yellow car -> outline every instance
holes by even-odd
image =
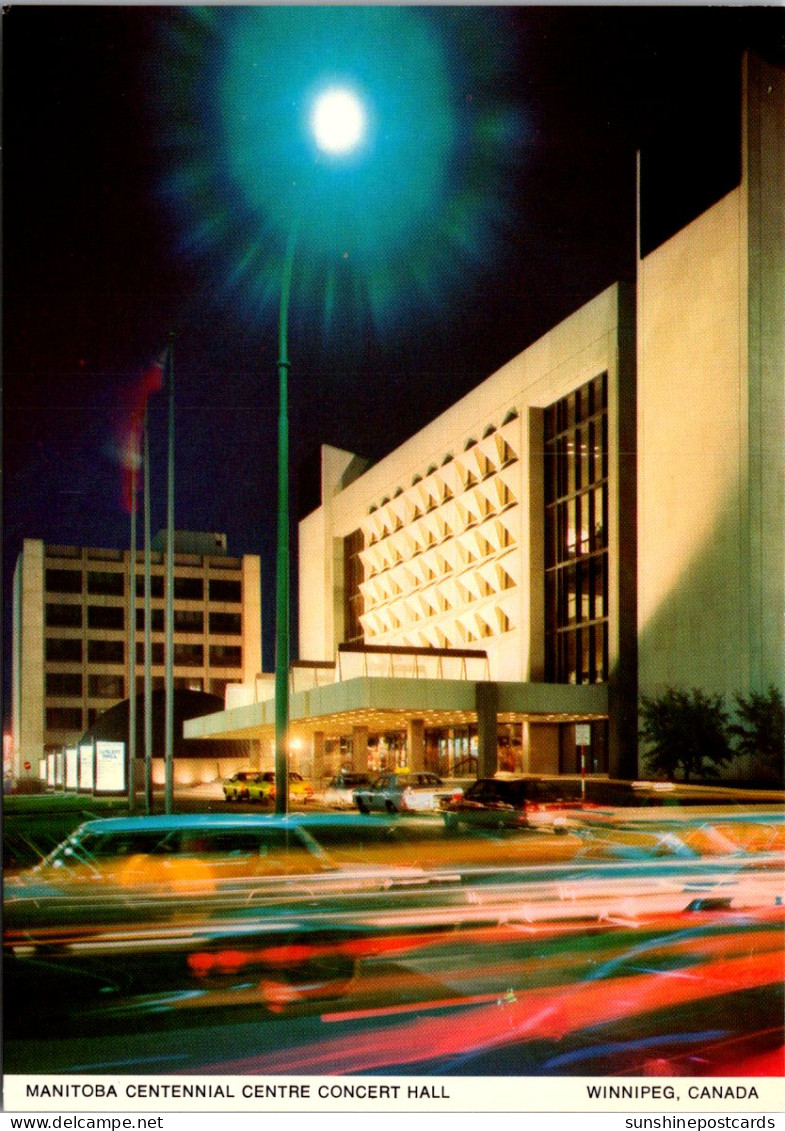
[[[226,801],[247,801],[250,795],[249,791],[251,784],[257,782],[262,775],[260,771],[238,771],[231,777],[225,780],[222,787]]]
[[[273,771],[265,771],[258,774],[255,780],[248,785],[248,801],[272,805],[275,801],[275,775]],[[314,786],[295,771],[289,771],[289,797],[291,801],[303,803],[311,801],[314,794]]]

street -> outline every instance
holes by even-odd
[[[126,922],[47,934],[6,933],[6,1072],[90,1072],[369,1073],[765,1075],[782,1071],[783,953],[785,830],[781,812],[758,809],[741,813],[607,811],[576,822],[565,837],[529,831],[508,836],[445,837],[437,817],[401,818],[402,841],[364,857],[363,890],[346,887],[359,864],[347,851],[329,890],[295,875],[276,887],[213,891],[171,908],[147,923],[131,909],[141,892],[124,893]]]

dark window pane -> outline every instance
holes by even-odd
[[[175,576],[174,581],[174,597],[178,600],[203,600],[203,579],[200,577],[183,577]]]
[[[211,634],[218,635],[240,635],[242,630],[241,619],[241,614],[237,613],[217,612],[211,612],[209,615],[209,630]]]
[[[209,654],[211,667],[240,667],[242,664],[242,650],[240,646],[229,646],[211,645]]]
[[[123,663],[124,659],[124,641],[90,640],[88,643],[88,661],[99,663]]]
[[[88,693],[90,697],[118,700],[123,698],[125,693],[123,676],[112,674],[90,674],[88,681]]]
[[[241,601],[241,581],[235,580],[212,578],[209,584],[209,597],[211,601],[233,602],[238,603]]]
[[[50,730],[78,731],[82,730],[82,713],[81,708],[59,707],[47,707],[46,712],[46,727]]]
[[[78,673],[54,673],[48,672],[46,676],[46,696],[81,697],[82,693],[82,675]]]
[[[201,634],[203,631],[203,613],[199,611],[182,610],[174,609],[174,631],[185,633],[197,633]]]
[[[164,598],[164,579],[162,575],[151,575],[150,582],[150,593],[152,598]],[[144,577],[143,573],[136,575],[136,593],[137,597],[144,597],[145,590]]]
[[[45,625],[52,627],[71,627],[78,628],[82,626],[82,609],[80,605],[46,604]]]
[[[152,643],[151,648],[151,664],[158,666],[163,665],[164,661],[164,643]],[[143,665],[145,661],[145,650],[143,642],[137,642],[136,647],[136,660],[138,665]]]
[[[72,593],[82,593],[82,572],[77,570],[63,569],[45,569],[45,583],[47,592]]]
[[[175,643],[173,653],[173,661],[176,666],[194,666],[201,667],[203,664],[203,646],[199,644]]]
[[[150,610],[151,616],[151,631],[156,632],[164,632],[164,610],[159,608]],[[144,631],[145,623],[144,612],[144,608],[137,607],[136,612],[136,627],[137,631]]]
[[[45,643],[45,657],[47,661],[58,662],[82,662],[82,643],[81,639],[63,638],[48,638]]]
[[[124,574],[120,572],[96,571],[88,571],[88,593],[98,595],[120,596],[124,595]]]
[[[93,629],[123,630],[125,622],[125,612],[122,606],[88,606],[88,627]]]
[[[151,679],[151,690],[164,690],[165,686],[165,677],[162,675],[154,675]],[[136,677],[137,695],[144,695],[145,683],[144,676],[142,675]]]

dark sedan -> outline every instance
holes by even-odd
[[[452,796],[441,803],[446,830],[456,830],[461,826],[495,828],[545,828],[564,833],[567,823],[567,811],[581,807],[581,802],[567,797],[557,781],[520,777],[479,778],[461,795]]]

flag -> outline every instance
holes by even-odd
[[[123,500],[125,509],[130,513],[132,504],[132,478],[141,465],[141,440],[146,408],[149,397],[164,388],[169,366],[169,347],[167,346],[154,361],[133,384],[129,392],[119,448],[120,461],[123,472]]]

